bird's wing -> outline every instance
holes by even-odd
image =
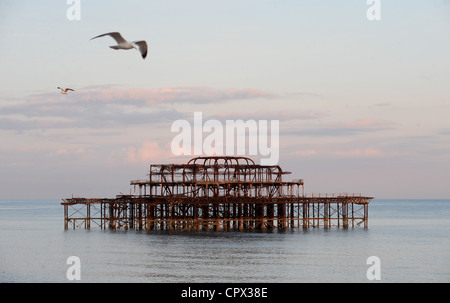
[[[126,41],[121,35],[119,32],[109,32],[111,33],[107,33],[91,38],[91,40],[92,40],[96,38],[102,37],[108,35],[115,39],[118,44],[125,43],[126,43]]]
[[[144,59],[145,59],[147,55],[148,49],[146,41],[135,41],[137,42],[133,42],[139,47],[139,50],[143,58]]]
[[[74,90],[70,88],[66,88],[66,91],[71,90],[69,91],[74,91]]]

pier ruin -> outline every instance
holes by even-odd
[[[129,195],[118,195],[114,198],[80,198],[74,197],[65,199],[60,203],[64,208],[64,229],[86,228],[117,229],[187,231],[232,231],[285,229],[294,228],[323,228],[340,227],[345,228],[361,226],[368,229],[368,204],[374,198],[357,194],[324,194],[307,196],[304,192],[304,183],[302,179],[284,180],[284,176],[290,174],[277,165],[257,165],[251,158],[219,156],[221,157],[201,157],[193,158],[185,164],[166,164],[150,165],[148,180],[131,180],[134,193]]]

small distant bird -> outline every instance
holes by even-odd
[[[74,91],[74,90],[70,88],[66,88],[64,89],[60,87],[58,87],[56,88],[61,90],[61,94],[67,94],[68,91]]]
[[[126,50],[133,49],[139,50],[141,54],[143,59],[145,59],[147,55],[147,51],[148,49],[146,41],[143,40],[130,42],[124,39],[120,33],[118,32],[109,32],[111,33],[106,33],[92,38],[89,40],[91,40],[108,35],[112,37],[118,44],[113,46],[110,46],[110,48],[117,50],[121,49]]]

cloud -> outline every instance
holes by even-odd
[[[131,147],[127,148],[126,151],[125,162],[134,163],[153,163],[158,160],[166,159],[168,152],[160,147],[158,143],[153,141],[149,142],[145,142],[139,148]]]
[[[86,152],[87,151],[83,148],[70,149],[66,148],[58,148],[54,154],[57,155],[61,155],[78,154],[85,154]]]
[[[375,107],[389,107],[393,105],[391,103],[383,102],[381,103],[377,103],[372,105]]]
[[[438,130],[438,135],[450,135],[450,128],[445,128],[447,129],[441,129],[439,132]]]
[[[8,130],[48,129],[81,127],[86,128],[100,128],[124,125],[149,124],[172,121],[183,118],[183,114],[174,109],[165,109],[163,104],[189,103],[204,103],[225,102],[233,100],[264,98],[271,98],[276,95],[267,92],[251,89],[218,89],[206,87],[169,87],[153,89],[133,88],[128,89],[99,86],[80,89],[68,95],[62,95],[57,92],[35,94],[28,97],[25,101],[11,105],[0,106],[0,129]]]
[[[361,147],[349,148],[348,149],[337,146],[321,145],[310,149],[306,149],[301,146],[293,146],[285,148],[284,155],[290,158],[297,158],[299,157],[304,158],[308,157],[331,158],[388,158],[397,157],[405,154],[400,152],[392,150],[393,151],[384,150],[380,148],[365,147]]]
[[[142,105],[146,104],[151,105],[156,105],[166,103],[189,103],[198,104],[218,102],[246,99],[269,98],[280,97],[279,95],[260,90],[248,88],[240,89],[219,89],[208,87],[165,87],[152,89],[138,88],[119,88],[112,86],[90,86],[77,90],[70,96],[62,96],[56,93],[43,93],[30,96],[30,101],[43,101],[45,102],[65,99],[65,100],[74,98],[79,101],[116,102],[126,104]]]
[[[367,148],[363,149],[353,149],[349,150],[333,151],[332,154],[340,156],[349,157],[380,157],[384,155],[385,154],[381,151],[376,149]]]
[[[12,168],[21,167],[28,167],[32,166],[32,162],[30,161],[28,162],[12,162],[7,164],[8,167],[14,167]]]
[[[363,130],[361,131],[368,130],[385,129],[386,127],[386,122],[384,121],[379,120],[375,119],[359,119],[361,120],[352,121],[348,121],[330,124],[331,127],[335,127],[343,129],[350,129]]]
[[[297,120],[308,120],[319,119],[328,115],[323,112],[307,110],[303,111],[281,110],[270,111],[268,110],[256,110],[253,112],[235,112],[221,113],[214,116],[209,119],[226,120],[234,120],[238,119],[247,120],[278,120],[282,121]]]
[[[314,156],[319,154],[319,151],[314,149],[301,150],[297,149],[290,152],[288,152],[288,156],[293,157],[293,156],[298,157],[298,156],[303,157],[307,157]]]
[[[304,130],[299,127],[292,129],[283,131],[282,135],[307,136],[350,136],[357,135],[363,133],[367,133],[391,129],[393,128],[393,123],[386,121],[375,119],[359,119],[361,120],[349,121],[344,121],[338,122],[328,123],[323,126],[315,127],[311,127],[305,126]]]
[[[263,91],[254,89],[218,89],[207,87],[167,87],[165,88],[154,89],[145,91],[146,99],[148,104],[169,103],[177,103],[184,102],[197,104],[210,103],[234,100],[264,98],[275,98],[277,95]]]

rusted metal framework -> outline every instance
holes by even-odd
[[[256,230],[321,227],[327,228],[336,227],[348,228],[362,225],[368,228],[368,205],[372,198],[359,195],[331,195],[305,196],[303,179],[284,181],[282,176],[291,173],[284,171],[278,166],[264,166],[255,164],[251,159],[243,157],[197,157],[184,164],[172,164],[150,165],[149,180],[139,180],[131,181],[134,191],[134,195],[120,195],[112,199],[98,199],[76,198],[65,199],[61,203],[64,207],[64,225],[66,229],[83,227],[88,229],[95,225],[103,229],[172,230],[218,231],[258,229]]]

